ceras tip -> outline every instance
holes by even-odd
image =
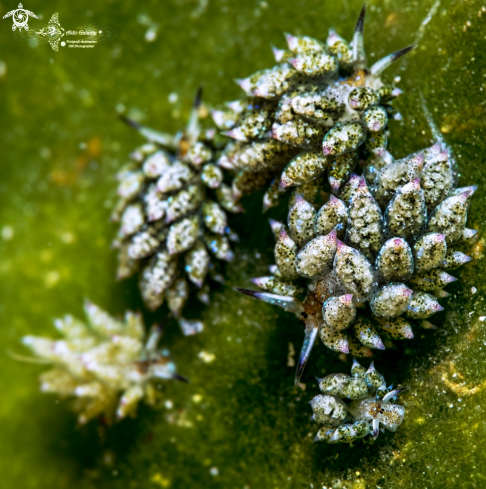
[[[351,305],[353,300],[353,294],[346,294],[342,296],[342,303],[346,305]]]
[[[280,62],[283,58],[285,54],[285,50],[274,47],[272,47],[272,51],[275,59],[277,62]]]
[[[421,186],[420,185],[420,180],[419,178],[415,178],[410,182],[412,190],[420,190]]]
[[[274,263],[273,265],[269,265],[268,267],[269,271],[271,274],[272,275],[274,275],[278,273],[278,268]]]
[[[361,33],[361,35],[364,31],[364,23],[366,12],[366,3],[364,3],[360,12],[355,28],[355,33]]]
[[[394,159],[390,152],[386,149],[384,148],[380,148],[376,153],[385,163],[386,164],[390,164],[394,162]]]
[[[287,62],[296,69],[298,69],[300,64],[300,62],[298,58],[291,58],[287,59]]]
[[[469,188],[468,188],[458,195],[460,196],[458,196],[461,202],[466,203],[468,199],[474,192]]]
[[[120,114],[118,117],[121,120],[128,125],[136,130],[140,130],[141,128],[141,124],[140,124],[134,120],[129,118],[125,116]]]
[[[423,164],[424,160],[425,160],[425,156],[423,152],[421,152],[416,155],[415,154],[414,161],[418,164]]]
[[[273,124],[271,129],[270,132],[270,137],[272,137],[274,139],[279,140],[279,131],[278,131],[280,126],[276,124]],[[257,94],[256,96],[258,96]]]
[[[366,370],[366,374],[368,374],[376,372],[375,365],[374,367],[374,363],[373,360],[370,364],[370,365],[367,371]]]
[[[364,177],[359,177],[359,179],[358,190],[362,191],[364,190],[368,190],[368,187],[366,181]]]
[[[331,194],[329,200],[330,203],[334,205],[338,204],[341,201],[333,194]]]
[[[397,397],[402,393],[407,390],[408,390],[408,386],[403,386],[403,387],[395,389],[390,392],[383,397],[383,401],[386,402],[387,402]]]
[[[384,343],[383,345],[383,341],[378,337],[375,337],[371,340],[374,346],[374,348],[381,350],[385,350],[386,349]]]
[[[437,158],[439,162],[440,161],[446,161],[449,159],[450,155],[449,149],[448,151],[447,149],[441,152],[440,153]]]
[[[236,101],[228,102],[225,103],[226,106],[231,110],[235,112],[239,113],[243,110],[242,103],[241,101],[237,100]]]
[[[261,293],[257,291],[254,291],[250,289],[246,289],[238,287],[234,287],[233,290],[242,294],[247,295],[250,297],[254,298],[259,299]]]
[[[282,175],[281,179],[279,183],[279,191],[282,191],[294,185],[294,182],[288,178],[287,177],[286,175]]]
[[[24,336],[21,340],[22,344],[27,345],[25,346],[31,345],[33,344],[35,340],[33,336]]]
[[[412,328],[405,330],[403,334],[404,338],[408,339],[412,339],[414,338],[414,334]]]
[[[471,185],[473,186],[465,187],[471,192],[470,195],[473,195],[476,191],[478,189],[478,185]]]
[[[461,203],[465,205],[469,205],[469,201],[472,196],[475,192],[477,188],[477,186],[471,186],[462,188],[456,190],[455,195],[459,196],[459,199]]]
[[[246,139],[241,132],[236,129],[230,129],[232,130],[222,132],[223,135],[229,138],[244,142],[246,141]]]
[[[282,227],[279,234],[279,241],[285,241],[290,239],[289,235],[288,234],[284,228]]]
[[[478,232],[477,230],[473,229],[466,228],[464,231],[463,235],[463,239],[470,240],[471,240],[477,236]]]
[[[408,288],[405,288],[401,290],[402,295],[405,297],[409,297],[413,294],[413,290]]]
[[[268,219],[269,224],[273,232],[277,232],[280,233],[280,231],[283,227],[283,224],[280,222],[270,218],[271,219]]]
[[[180,381],[184,383],[190,383],[190,380],[187,378],[179,374],[175,373],[172,375],[172,379]]]
[[[336,430],[333,434],[330,439],[331,442],[335,442],[339,440],[339,432]]]
[[[364,48],[364,23],[366,11],[366,4],[364,4],[362,8],[355,27],[352,44],[352,56],[355,70],[363,69],[366,68],[366,56]]]
[[[295,197],[295,201],[294,206],[300,206],[309,204],[307,202],[302,195],[303,194],[298,193]]]
[[[291,51],[295,50],[298,46],[298,39],[297,37],[293,35],[288,33],[284,33],[284,34],[288,47]]]
[[[373,132],[379,131],[381,127],[382,127],[381,122],[377,121],[376,122],[372,122],[372,123],[368,125],[369,129]],[[381,153],[382,151],[383,150],[379,150],[378,153]]]
[[[202,85],[198,87],[195,98],[193,103],[193,107],[194,109],[198,109],[200,106],[202,101],[203,89],[204,89],[203,85]]]
[[[265,95],[264,91],[257,87],[253,91],[252,95],[256,97],[262,97],[262,99]]]
[[[339,189],[341,185],[341,181],[333,177],[330,177],[329,180],[330,185],[333,191],[337,192]]]
[[[395,238],[393,241],[394,246],[397,248],[403,248],[404,245],[402,239],[400,238]]]
[[[343,242],[338,239],[336,239],[337,253],[341,253],[344,252],[347,247]]]
[[[332,46],[335,42],[340,40],[341,38],[336,32],[334,29],[329,29],[329,31],[327,41],[329,46]]]
[[[249,79],[247,78],[243,79],[235,79],[235,81],[242,89],[245,93],[250,94],[252,85]]]
[[[345,354],[349,354],[349,345],[347,340],[344,339],[339,341],[337,346],[336,349],[338,351]]]
[[[442,143],[439,141],[435,142],[430,148],[430,152],[433,154],[438,155],[442,150]]]
[[[218,159],[217,164],[219,166],[222,168],[229,170],[230,170],[234,169],[234,165],[230,159],[225,155],[223,155]]]
[[[386,56],[374,64],[370,69],[370,74],[376,77],[380,75],[383,71],[400,58],[415,48],[416,46],[412,45],[412,46],[407,47],[390,54]]]
[[[250,280],[251,282],[259,287],[261,287],[263,283],[268,277],[260,277],[256,278],[251,278]]]
[[[204,280],[203,279],[199,279],[195,277],[190,277],[191,281],[196,287],[201,288],[203,286],[204,282]]]
[[[444,281],[447,283],[451,283],[456,281],[459,280],[455,277],[446,273],[445,273],[444,277]]]
[[[234,184],[231,189],[231,194],[234,201],[237,201],[243,197],[243,194]]]

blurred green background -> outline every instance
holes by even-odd
[[[228,283],[214,291],[212,305],[204,310],[195,304],[191,315],[202,315],[207,327],[200,336],[184,338],[174,322],[165,337],[181,373],[191,379],[191,384],[171,383],[164,384],[165,405],[156,411],[140,406],[138,417],[107,429],[96,421],[77,429],[68,402],[38,393],[37,377],[44,367],[15,361],[10,353],[25,354],[18,340],[25,334],[55,335],[51,319],[69,312],[82,318],[82,302],[86,296],[113,314],[141,307],[135,280],[115,283],[116,256],[109,246],[116,229],[108,220],[115,200],[115,173],[141,138],[115,118],[121,110],[162,131],[177,131],[184,125],[196,87],[204,83],[207,105],[237,98],[241,93],[232,80],[272,65],[271,45],[284,46],[283,31],[324,38],[330,26],[349,39],[362,1],[282,0],[255,1],[195,0],[77,2],[26,0],[25,7],[48,21],[55,11],[66,30],[93,22],[117,30],[117,38],[88,50],[61,49],[55,53],[47,43],[32,47],[13,34],[11,18],[0,21],[0,476],[2,489],[21,488],[241,488],[486,488],[486,353],[483,239],[471,250],[476,260],[454,274],[462,279],[451,286],[445,312],[434,318],[438,331],[416,331],[415,339],[376,356],[376,367],[391,381],[412,387],[402,400],[407,409],[405,422],[396,434],[381,435],[373,446],[313,445],[315,427],[307,401],[318,392],[314,376],[351,368],[320,344],[316,347],[303,378],[305,391],[293,386],[294,369],[286,365],[290,342],[298,352],[302,339],[301,325],[294,317],[232,292],[232,285],[248,286],[250,276],[264,275],[272,257],[272,239],[265,217],[260,214],[261,194],[246,200],[247,213],[234,219],[232,226],[243,238],[236,250],[238,258],[228,269]],[[420,47],[387,71],[386,80],[401,79],[397,84],[406,92],[396,103],[405,120],[393,123],[390,148],[397,158],[430,144],[431,134],[419,99],[422,92],[435,122],[458,158],[462,185],[481,185],[473,200],[468,226],[484,231],[485,167],[486,8],[484,2],[441,0],[403,1],[369,0],[365,30],[367,54],[372,61],[414,42]],[[17,0],[0,3],[0,16],[17,7]],[[147,324],[162,319],[164,310],[146,316]],[[282,218],[282,208],[271,215]]]

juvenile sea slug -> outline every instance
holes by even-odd
[[[443,308],[436,299],[447,297],[444,287],[457,279],[448,273],[471,260],[461,249],[474,241],[476,232],[466,228],[468,205],[476,187],[455,188],[450,151],[440,141],[431,147],[397,161],[392,158],[376,174],[368,184],[365,177],[352,174],[337,196],[331,195],[319,210],[298,193],[288,214],[287,226],[274,220],[269,220],[276,239],[275,264],[270,267],[271,276],[252,279],[262,292],[245,289],[236,290],[258,299],[276,305],[296,314],[305,323],[305,336],[295,380],[299,381],[315,340],[319,336],[326,347],[337,352],[360,357],[372,356],[372,349],[383,350],[394,339],[413,339],[413,324],[421,323]],[[423,322],[423,327],[430,328],[429,322]]]
[[[325,185],[336,195],[348,179],[359,160],[366,160],[373,169],[391,160],[387,149],[387,127],[389,119],[400,119],[400,115],[389,105],[402,91],[381,81],[381,72],[413,48],[408,47],[385,57],[368,68],[364,46],[363,34],[365,11],[363,7],[356,25],[352,46],[331,30],[325,43],[307,36],[286,35],[288,49],[274,49],[277,66],[260,71],[237,82],[247,95],[246,99],[230,103],[222,110],[213,110],[213,120],[232,139],[218,162],[220,166],[237,171],[232,186],[233,196],[237,198],[270,184],[264,198],[264,209],[277,205],[282,194],[291,187],[312,203],[317,199],[319,192]]]
[[[198,122],[198,112],[200,108],[200,93],[198,93],[188,126],[185,131],[174,136],[161,133],[124,118],[127,122],[138,130],[149,142],[136,150],[132,155],[133,163],[120,172],[118,193],[120,201],[113,214],[113,219],[121,223],[114,247],[119,249],[118,279],[129,277],[139,271],[139,286],[144,303],[150,310],[155,310],[166,300],[170,311],[178,320],[184,334],[195,334],[203,328],[200,321],[184,319],[182,312],[192,286],[197,292],[197,297],[204,303],[209,303],[208,275],[219,282],[223,279],[217,268],[217,261],[230,261],[233,257],[229,241],[238,239],[228,226],[227,212],[240,212],[241,208],[234,200],[229,186],[224,183],[222,170],[215,163],[218,150],[214,130],[202,131]]]
[[[332,374],[317,380],[322,394],[315,396],[310,402],[313,413],[312,419],[323,425],[319,430],[314,441],[324,441],[328,443],[352,443],[360,439],[372,438],[376,439],[381,431],[389,430],[395,432],[403,421],[405,411],[405,407],[393,403],[401,392],[406,391],[406,387],[399,388],[387,387],[383,376],[377,372],[372,362],[368,370],[363,367],[355,360],[351,370],[351,376],[344,374]],[[346,403],[344,399],[352,401]]]
[[[42,362],[52,364],[52,368],[40,376],[40,387],[42,392],[57,394],[61,397],[74,398],[73,409],[78,415],[79,424],[84,424],[92,418],[103,416],[109,422],[114,418],[120,420],[136,413],[137,404],[142,400],[151,405],[155,404],[160,394],[154,383],[170,379],[186,380],[176,373],[176,369],[166,349],[157,349],[162,332],[161,328],[153,327],[147,339],[141,315],[127,311],[123,321],[113,318],[94,304],[86,301],[85,311],[88,321],[85,323],[69,315],[55,321],[55,327],[64,338],[55,339],[33,336],[24,337],[23,342]]]

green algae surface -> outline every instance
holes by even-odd
[[[446,310],[432,319],[438,330],[416,330],[414,339],[375,356],[376,367],[391,382],[410,386],[402,401],[408,411],[399,432],[382,434],[373,445],[319,445],[312,442],[318,427],[310,421],[309,399],[318,393],[315,376],[338,371],[347,373],[351,365],[317,344],[302,380],[304,388],[293,387],[292,350],[299,350],[303,337],[301,324],[291,315],[234,293],[232,286],[248,286],[250,277],[266,274],[266,265],[272,263],[272,237],[257,194],[244,202],[248,213],[233,219],[232,226],[243,238],[235,250],[238,259],[228,267],[228,283],[214,290],[209,308],[194,304],[189,315],[204,318],[204,333],[185,339],[173,322],[164,336],[180,372],[192,382],[161,384],[165,401],[155,410],[141,405],[137,417],[109,428],[95,421],[79,429],[67,402],[39,393],[37,379],[44,366],[17,361],[14,357],[26,354],[19,341],[24,334],[55,335],[51,319],[67,313],[82,317],[82,302],[86,296],[115,315],[129,308],[142,310],[135,279],[115,283],[116,256],[109,246],[116,229],[108,220],[115,200],[115,173],[141,138],[116,120],[120,110],[155,128],[173,132],[184,125],[196,87],[204,83],[207,105],[237,98],[241,94],[232,79],[272,65],[271,45],[284,46],[283,31],[323,38],[330,26],[349,39],[362,1],[278,1],[168,0],[164,2],[120,2],[31,2],[24,6],[47,21],[55,11],[66,30],[92,22],[110,27],[118,36],[90,50],[52,50],[48,44],[30,45],[11,32],[11,19],[2,20],[0,31],[0,141],[1,147],[0,204],[0,474],[2,488],[247,488],[480,488],[486,486],[486,319],[483,238],[469,252],[476,259],[453,274],[461,279],[448,287],[451,297],[442,302]],[[372,61],[411,43],[419,46],[385,74],[406,92],[395,103],[405,119],[391,123],[390,150],[397,158],[428,145],[433,138],[421,101],[422,93],[431,117],[458,159],[461,185],[478,184],[467,223],[484,235],[485,174],[486,4],[476,1],[429,0],[425,1],[369,1],[365,32],[367,54]],[[163,319],[163,310],[146,316],[147,324]],[[1,16],[17,6],[12,2],[1,2]],[[278,209],[270,215],[282,219],[286,209]]]

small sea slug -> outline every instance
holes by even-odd
[[[325,204],[318,210],[298,193],[288,214],[287,226],[274,220],[270,222],[276,241],[274,254],[276,265],[270,266],[271,276],[252,279],[262,292],[242,289],[238,291],[296,314],[305,323],[305,338],[297,368],[295,381],[299,381],[313,345],[318,335],[328,349],[358,357],[370,357],[373,349],[382,350],[391,345],[391,339],[412,339],[414,321],[423,321],[444,308],[436,300],[449,295],[442,289],[457,279],[448,273],[471,259],[459,249],[474,239],[475,232],[466,228],[468,205],[476,187],[454,188],[450,151],[440,142],[431,147],[397,161],[391,157],[370,182],[365,177],[352,174],[337,197],[331,194]]]
[[[52,368],[40,376],[41,392],[57,394],[61,397],[74,398],[73,408],[78,415],[79,424],[83,424],[96,417],[103,416],[109,423],[114,417],[118,420],[135,415],[138,403],[142,400],[151,405],[155,404],[160,394],[155,384],[162,380],[171,379],[186,380],[176,373],[176,369],[166,349],[157,349],[162,332],[160,328],[152,328],[147,339],[141,315],[127,311],[124,320],[115,319],[92,303],[86,301],[85,308],[87,324],[69,315],[55,321],[55,327],[64,338],[54,339],[32,336],[23,337],[23,342],[36,356],[43,363],[52,364]]]
[[[372,362],[368,370],[363,367],[355,359],[351,371],[351,376],[343,374],[332,374],[317,380],[322,394],[315,396],[310,402],[313,413],[312,419],[323,426],[319,430],[314,441],[324,441],[328,443],[352,443],[360,439],[376,439],[380,432],[387,430],[395,432],[402,423],[405,413],[405,407],[393,403],[401,392],[406,391],[406,387],[399,388],[387,387],[383,376],[377,372]],[[346,403],[343,399],[352,401]]]
[[[324,183],[336,196],[360,159],[367,161],[370,175],[391,157],[386,149],[388,120],[401,118],[390,104],[402,91],[381,81],[381,72],[413,48],[408,47],[387,56],[368,68],[364,46],[363,34],[365,11],[363,6],[355,29],[352,46],[332,30],[325,42],[305,36],[286,35],[287,49],[273,49],[277,65],[237,81],[248,97],[244,100],[228,103],[224,109],[213,111],[213,120],[231,140],[218,162],[221,167],[237,171],[232,186],[233,197],[237,198],[270,184],[264,198],[264,209],[277,205],[282,194],[292,186],[312,203]]]
[[[187,130],[174,136],[160,133],[125,118],[124,119],[150,141],[132,153],[133,163],[120,172],[118,194],[121,199],[113,214],[113,219],[121,224],[114,245],[119,251],[118,279],[128,278],[139,271],[139,286],[144,303],[150,310],[156,310],[165,300],[170,311],[178,320],[184,334],[193,334],[202,330],[202,322],[184,319],[182,312],[192,286],[197,292],[197,296],[204,304],[209,301],[207,278],[222,281],[222,275],[218,272],[217,261],[230,261],[234,257],[229,243],[238,239],[228,226],[227,212],[241,212],[241,208],[234,200],[229,186],[223,182],[223,171],[215,163],[218,151],[214,130],[202,131],[198,122],[198,115],[201,93],[198,92]]]

